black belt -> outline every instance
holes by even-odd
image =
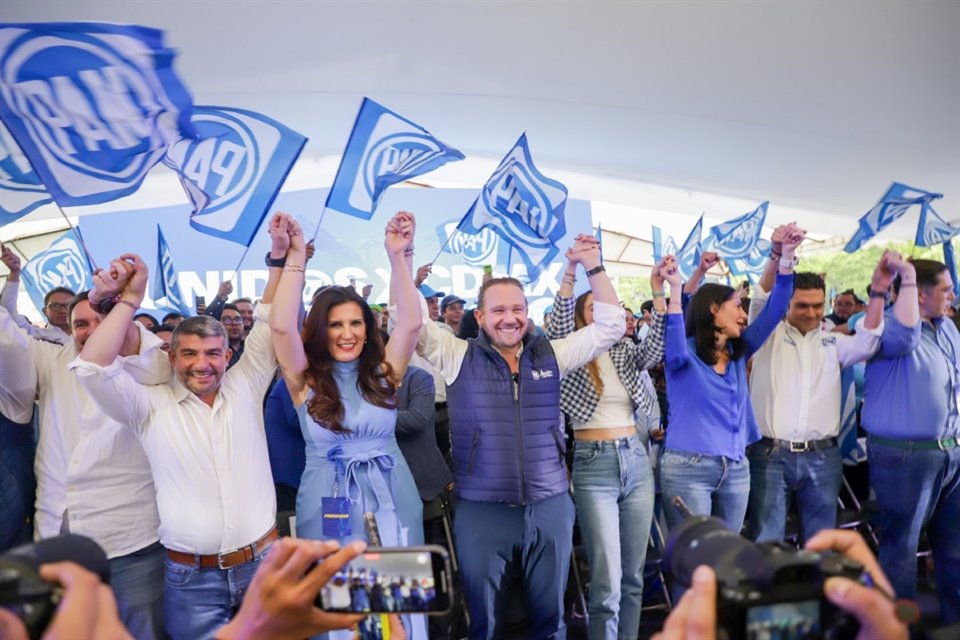
[[[792,441],[762,437],[760,443],[793,452],[798,452],[819,451],[838,446],[838,438],[832,437],[818,440],[800,441]]]
[[[952,437],[939,439],[919,440],[906,440],[894,439],[870,435],[868,441],[884,446],[901,449],[922,450],[941,450],[948,451],[960,446],[957,439]]]
[[[435,409],[445,408],[447,407],[447,403],[448,402],[445,401],[441,402],[435,402]]]

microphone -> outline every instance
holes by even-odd
[[[371,547],[381,547],[382,543],[375,515],[373,512],[364,512],[363,517],[365,530]]]

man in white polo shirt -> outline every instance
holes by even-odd
[[[144,387],[115,365],[118,343],[112,329],[127,322],[142,302],[149,277],[145,266],[138,256],[127,255],[112,264],[114,271],[131,270],[129,279],[122,289],[120,301],[86,343],[80,357],[71,364],[80,381],[104,412],[130,427],[139,437],[153,472],[160,515],[160,541],[167,550],[164,614],[165,629],[175,640],[209,638],[234,615],[264,553],[277,536],[275,525],[275,497],[263,424],[262,402],[277,365],[267,318],[282,268],[303,270],[303,265],[271,266],[257,316],[240,361],[227,372],[230,353],[224,326],[210,316],[195,316],[182,322],[173,334],[170,357],[177,378],[170,387]],[[278,213],[270,222],[271,258],[283,265],[292,235],[303,233],[290,216]]]
[[[841,412],[841,369],[865,360],[878,350],[883,329],[883,297],[871,298],[865,317],[858,324],[854,336],[823,331],[825,285],[822,276],[802,272],[795,275],[794,291],[786,317],[754,356],[750,381],[751,403],[763,437],[747,449],[751,474],[748,534],[759,542],[783,540],[787,513],[792,502],[796,503],[804,540],[810,540],[819,530],[835,528],[838,497],[842,480],[842,460],[838,440]],[[754,291],[749,315],[751,322],[765,306],[779,259],[775,233],[774,246],[766,271]],[[888,288],[893,274],[883,269],[883,260],[873,275],[873,286],[882,292]]]

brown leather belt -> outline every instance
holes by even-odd
[[[168,549],[167,556],[172,562],[203,568],[212,568],[227,569],[244,564],[253,560],[268,547],[271,543],[279,538],[276,526],[266,534],[251,544],[235,550],[218,554],[208,555],[194,554]]]

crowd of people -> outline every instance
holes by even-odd
[[[650,272],[652,298],[636,313],[624,308],[606,272],[596,238],[580,235],[567,251],[561,286],[540,328],[529,318],[522,282],[486,274],[473,310],[465,299],[430,287],[430,264],[414,269],[415,216],[400,211],[387,223],[384,244],[391,268],[387,305],[369,304],[370,288],[324,286],[304,308],[304,274],[312,249],[295,219],[279,212],[270,220],[269,278],[258,301],[230,298],[230,282],[196,315],[167,314],[159,323],[141,309],[150,275],[139,255],[122,254],[95,275],[91,291],[51,290],[43,301],[47,327],[34,326],[16,312],[20,261],[5,247],[0,258],[10,271],[0,299],[0,460],[4,473],[0,547],[68,532],[89,536],[107,551],[111,591],[122,626],[135,638],[259,637],[249,629],[349,638],[360,617],[321,615],[304,594],[324,592],[338,610],[371,611],[378,584],[380,602],[408,598],[414,611],[421,582],[397,580],[396,594],[382,579],[341,569],[353,541],[366,540],[364,513],[374,513],[384,546],[411,546],[440,541],[423,522],[453,509],[452,540],[472,638],[503,638],[512,584],[522,590],[527,638],[565,636],[565,590],[576,526],[589,563],[589,638],[637,638],[644,595],[644,566],[656,512],[673,528],[689,512],[719,517],[732,529],[760,542],[785,539],[788,511],[798,513],[800,543],[866,558],[859,542],[834,533],[843,474],[840,445],[842,371],[858,367],[871,487],[877,501],[878,579],[900,598],[917,592],[916,552],[924,530],[932,550],[941,617],[960,621],[960,332],[952,321],[953,283],[945,264],[884,252],[873,274],[865,302],[847,290],[828,303],[823,275],[795,271],[805,231],[791,223],[774,229],[766,268],[751,292],[703,280],[720,258],[708,251],[686,283],[673,256],[665,256]],[[906,630],[880,595],[834,582],[825,595],[894,638]],[[663,632],[709,624],[713,577],[705,569],[679,601]],[[279,537],[277,513],[294,512],[296,537],[328,542],[311,547]],[[396,617],[397,636],[428,638],[424,616]],[[589,291],[573,294],[582,272]]]

